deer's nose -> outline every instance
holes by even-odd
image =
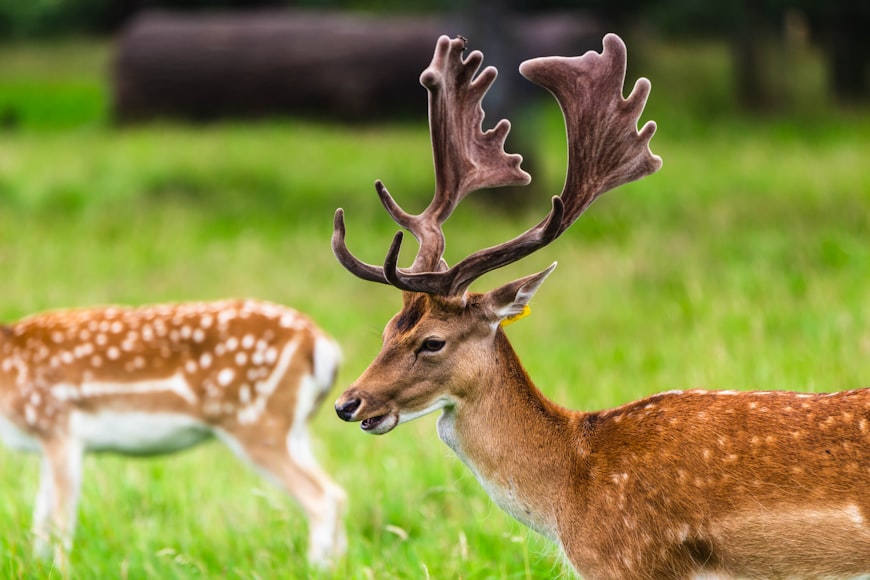
[[[354,398],[344,402],[336,402],[335,409],[337,414],[343,421],[351,421],[354,413],[360,407],[361,401],[359,398]]]

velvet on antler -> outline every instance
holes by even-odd
[[[602,54],[591,51],[579,57],[544,57],[523,62],[519,71],[530,80],[548,89],[556,97],[564,114],[568,136],[568,171],[562,194],[552,199],[552,210],[541,222],[509,241],[473,253],[450,268],[443,259],[445,241],[442,226],[462,199],[476,189],[528,184],[530,176],[520,168],[521,156],[504,152],[504,142],[511,125],[503,119],[492,129],[482,132],[483,110],[480,102],[497,76],[494,67],[488,67],[475,76],[484,57],[477,50],[462,58],[466,40],[440,37],[431,64],[421,75],[421,82],[429,92],[429,118],[437,187],[431,204],[421,213],[413,216],[402,209],[379,180],[376,184],[377,193],[390,216],[420,242],[419,250],[410,269],[397,266],[403,233],[396,233],[382,267],[366,264],[352,255],[345,243],[346,233],[342,209],[335,212],[333,249],[340,262],[352,273],[367,280],[390,284],[403,290],[448,296],[462,295],[474,280],[488,272],[517,261],[552,242],[568,228],[598,196],[618,186],[656,172],[661,166],[661,159],[650,151],[649,142],[655,131],[655,122],[649,121],[638,132],[637,125],[651,88],[648,79],[640,78],[628,98],[622,96],[626,65],[626,47],[617,35],[606,35]]]

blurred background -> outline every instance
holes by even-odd
[[[494,0],[468,3],[431,1],[395,2],[252,0],[40,0],[32,2],[0,1],[0,37],[10,49],[77,40],[78,55],[62,50],[73,62],[59,67],[70,77],[78,70],[80,81],[59,82],[39,99],[29,94],[30,107],[16,101],[15,87],[26,93],[23,70],[10,70],[4,75],[2,121],[7,128],[137,120],[172,116],[188,120],[309,114],[331,119],[362,121],[419,111],[414,83],[402,80],[429,54],[432,35],[463,32],[475,47],[485,47],[491,63],[510,70],[490,98],[490,108],[522,95],[513,72],[515,62],[541,54],[574,54],[596,46],[603,31],[618,30],[626,37],[643,37],[646,42],[687,41],[722,45],[725,70],[716,70],[726,88],[711,108],[773,111],[835,104],[867,104],[870,42],[864,32],[870,18],[870,8],[859,0],[774,0],[735,2],[720,7],[694,0],[544,1]],[[86,83],[86,73],[100,76]],[[636,57],[632,66],[643,66]]]
[[[298,1],[0,0],[0,321],[48,309],[111,303],[130,304],[250,296],[282,302],[306,312],[341,342],[347,359],[334,394],[358,375],[379,350],[381,328],[401,304],[397,290],[356,280],[335,262],[329,246],[334,210],[345,207],[349,246],[362,260],[381,262],[395,227],[378,202],[372,184],[379,177],[408,211],[421,211],[434,186],[426,118],[426,92],[418,83],[439,34],[463,35],[501,74],[484,102],[487,128],[505,116],[514,124],[505,149],[523,154],[532,186],[471,195],[446,225],[450,264],[479,248],[505,241],[540,220],[562,183],[566,161],[563,120],[553,99],[515,73],[521,59],[598,50],[605,32],[618,32],[628,44],[627,94],[638,75],[650,78],[653,88],[643,119],[659,123],[651,149],[665,160],[660,173],[604,196],[554,245],[475,284],[479,291],[560,262],[535,299],[534,315],[510,327],[511,339],[530,374],[548,396],[571,408],[599,409],[663,390],[694,387],[828,390],[870,386],[870,21],[867,0],[609,1]],[[110,457],[88,458],[73,567],[75,577],[306,577],[304,520],[295,506],[215,445],[177,456],[139,462]],[[548,578],[563,571],[554,548],[495,509],[466,469],[437,439],[430,416],[376,439],[336,420],[328,402],[313,426],[318,458],[350,494],[348,557],[334,578]],[[60,577],[58,571],[31,559],[29,530],[39,461],[0,450],[0,577]]]

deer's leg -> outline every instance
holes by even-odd
[[[320,467],[313,455],[306,425],[302,424],[293,428],[288,434],[286,443],[289,460],[314,483],[320,492],[315,499],[317,516],[309,516],[309,559],[314,562],[331,560],[344,554],[348,545],[343,521],[347,500],[346,492]]]
[[[39,485],[34,507],[33,520],[34,554],[37,558],[46,559],[51,558],[51,539],[52,533],[50,523],[51,506],[54,502],[54,484],[48,457],[43,453],[41,457]]]
[[[306,515],[309,525],[308,561],[312,564],[320,567],[329,565],[345,553],[347,542],[343,522],[346,494],[317,464],[311,451],[306,428],[295,426],[284,439],[270,440],[254,434],[237,433],[231,434],[223,433],[222,436],[235,452],[253,465],[261,474],[291,495],[299,504]]]
[[[47,558],[53,553],[55,561],[60,565],[65,565],[66,555],[71,548],[76,521],[76,512],[81,483],[83,447],[80,441],[67,437],[54,437],[42,440],[43,455],[41,466],[39,489],[35,503],[33,531],[34,535],[34,552],[39,557]]]

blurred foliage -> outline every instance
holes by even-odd
[[[17,39],[63,35],[106,34],[114,32],[139,11],[152,8],[186,10],[280,7],[391,12],[444,12],[467,16],[478,11],[470,6],[487,5],[489,10],[524,12],[555,10],[583,11],[597,18],[610,28],[624,30],[626,26],[639,24],[670,36],[729,38],[733,43],[739,92],[743,104],[751,108],[762,108],[776,103],[775,90],[764,85],[764,77],[770,74],[770,66],[761,61],[780,58],[769,44],[812,43],[823,48],[826,54],[828,82],[833,93],[844,101],[863,101],[870,98],[870,35],[865,33],[870,25],[870,2],[863,0],[743,0],[715,4],[704,0],[590,0],[486,0],[469,5],[458,0],[132,0],[122,2],[111,0],[0,0],[0,39]]]
[[[131,16],[144,9],[200,10],[205,9],[245,9],[271,7],[388,12],[464,12],[470,7],[459,0],[129,0],[121,2],[113,0],[0,0],[0,38],[21,38],[62,34],[110,33]],[[857,18],[867,18],[870,14],[870,3],[863,0],[761,0],[746,2],[711,3],[703,0],[531,0],[488,0],[477,4],[490,4],[496,7],[517,12],[536,12],[558,10],[584,11],[617,22],[637,21],[647,23],[667,33],[695,36],[729,34],[739,22],[748,5],[758,10],[771,27],[780,26],[786,12],[796,9],[806,14],[814,29],[839,13],[850,12]]]
[[[40,37],[58,34],[73,34],[105,32],[116,23],[117,3],[110,0],[0,0],[0,38],[12,39]]]
[[[160,8],[185,10],[231,8],[251,8],[273,6],[287,6],[289,2],[277,0],[176,0],[164,1],[134,0],[124,1],[108,0],[0,0],[0,38],[13,39],[69,35],[107,34],[114,31],[130,17],[143,9]]]

